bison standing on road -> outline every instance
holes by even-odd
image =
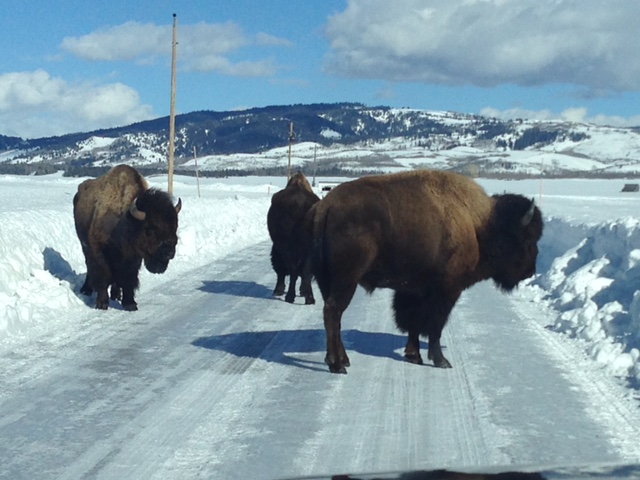
[[[295,297],[295,289],[297,278],[301,277],[300,295],[305,297],[305,304],[314,304],[315,302],[311,285],[311,276],[309,262],[309,257],[311,246],[311,239],[304,227],[304,217],[313,204],[319,201],[319,197],[315,194],[306,178],[301,172],[297,172],[289,180],[286,187],[273,195],[267,218],[267,224],[270,237],[273,243],[271,253],[271,260],[273,268],[277,275],[277,281],[273,294],[278,296],[285,294],[285,276],[290,276],[289,288],[284,300],[293,304]]]
[[[89,179],[80,184],[73,200],[75,227],[85,258],[87,269],[86,279],[80,291],[88,296],[97,291],[96,309],[107,309],[109,304],[108,286],[111,286],[111,300],[121,300],[124,310],[133,311],[138,309],[133,295],[139,284],[138,275],[143,260],[150,273],[163,273],[174,256],[177,240],[178,214],[181,208],[181,200],[175,207],[169,194],[153,188],[149,188],[145,179],[134,169],[126,165],[119,165],[97,179]]]
[[[370,293],[377,288],[395,289],[393,306],[397,328],[409,334],[404,356],[410,362],[421,364],[419,336],[428,336],[428,357],[436,367],[451,368],[441,350],[440,337],[451,311],[463,290],[482,280],[492,279],[502,291],[511,291],[518,283],[534,274],[538,250],[537,243],[542,234],[543,223],[540,211],[531,199],[512,194],[488,196],[477,183],[459,174],[439,171],[415,171],[395,174],[366,177],[337,186],[319,203],[312,208],[307,219],[314,238],[312,269],[324,300],[323,311],[327,342],[326,362],[331,372],[344,373],[350,364],[341,336],[341,319],[359,283]]]

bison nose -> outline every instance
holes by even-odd
[[[164,259],[169,260],[173,259],[175,255],[175,245],[162,244],[159,251],[160,256]]]

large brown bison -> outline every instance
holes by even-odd
[[[314,238],[312,269],[324,300],[323,312],[327,343],[326,361],[331,372],[344,373],[350,364],[341,336],[341,319],[359,283],[370,293],[377,288],[395,289],[393,306],[397,328],[409,334],[404,356],[410,362],[421,364],[419,335],[428,336],[428,357],[437,367],[450,368],[450,364],[441,351],[440,336],[452,309],[463,290],[484,279],[492,279],[501,290],[511,291],[520,281],[534,275],[538,249],[537,244],[543,229],[541,213],[532,200],[512,193],[489,197],[477,183],[459,174],[439,171],[416,171],[403,173],[366,177],[339,185],[310,210],[307,221]]]
[[[139,284],[138,275],[143,260],[148,272],[163,273],[174,256],[177,240],[178,214],[181,208],[181,200],[175,207],[169,194],[149,187],[145,179],[134,169],[126,165],[118,165],[99,178],[86,180],[80,184],[73,200],[75,228],[83,250],[87,268],[86,280],[80,291],[88,296],[97,291],[96,309],[107,309],[109,304],[108,286],[111,286],[111,300],[121,300],[124,309],[129,311],[138,310],[133,295]]]
[[[297,171],[289,180],[286,187],[273,195],[267,217],[267,224],[270,237],[273,243],[271,251],[271,260],[272,266],[277,276],[277,281],[273,294],[278,296],[285,294],[285,281],[286,275],[290,277],[289,287],[284,300],[293,304],[295,297],[296,278],[301,277],[300,295],[305,297],[305,304],[314,304],[315,302],[311,285],[311,277],[309,261],[309,257],[311,246],[311,239],[304,226],[304,217],[313,204],[319,201],[319,197],[315,194],[303,173]]]

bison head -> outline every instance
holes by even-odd
[[[137,252],[144,261],[145,266],[150,273],[162,273],[167,269],[169,261],[174,258],[177,241],[178,214],[181,209],[181,200],[174,206],[171,198],[167,193],[154,189],[149,189],[136,198],[130,208],[130,214],[138,223],[139,234],[137,238],[136,247]]]
[[[315,195],[312,187],[305,176],[302,172],[298,171],[290,177],[287,183],[286,188],[294,188],[306,191],[311,193]]]
[[[485,241],[492,272],[491,277],[499,288],[506,291],[511,291],[523,280],[535,275],[538,250],[537,244],[542,235],[543,227],[541,212],[535,205],[534,201],[519,195],[509,194],[493,196],[495,202]]]

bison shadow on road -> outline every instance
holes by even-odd
[[[203,281],[203,285],[197,289],[204,292],[255,298],[272,298],[272,291],[265,286],[254,282],[242,281]]]
[[[85,304],[90,307],[95,307],[95,295],[89,296],[80,293],[80,289],[84,282],[86,277],[86,273],[80,274],[76,273],[67,260],[57,251],[47,246],[43,251],[44,269],[57,279],[69,283],[74,294]],[[120,310],[124,310],[119,302],[110,300],[109,308]]]
[[[85,279],[86,274],[80,274],[76,273],[69,263],[59,252],[54,249],[46,246],[43,251],[44,270],[49,272],[53,276],[59,280],[64,281],[69,283],[75,295],[87,305],[93,305],[91,298],[80,293],[79,290]]]
[[[292,330],[245,332],[201,337],[193,341],[192,346],[229,353],[236,357],[255,360],[259,358],[266,361],[322,372],[328,371],[323,360],[325,352],[325,331],[320,329]],[[406,336],[377,332],[366,332],[354,329],[343,331],[343,341],[348,353],[356,352],[365,355],[404,361],[402,354],[406,341]],[[231,366],[229,361],[223,361],[216,367],[226,372],[232,370],[239,374],[238,366]],[[317,353],[317,360],[310,360],[306,354]],[[420,342],[426,359],[427,343]],[[248,362],[243,369],[246,370],[252,362]]]

